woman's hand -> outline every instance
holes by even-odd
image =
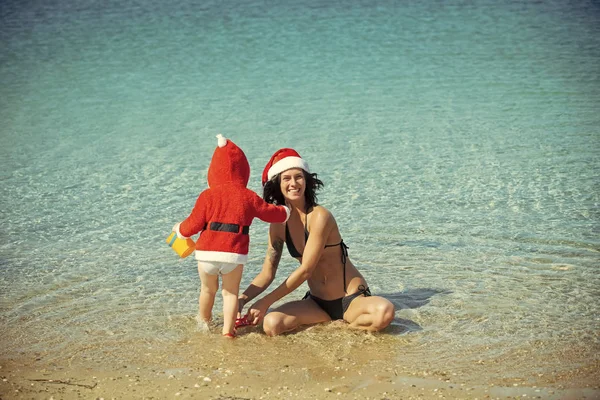
[[[248,311],[247,316],[252,325],[256,325],[260,323],[263,319],[270,305],[264,298],[259,300],[252,305]]]

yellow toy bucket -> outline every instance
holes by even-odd
[[[195,249],[195,244],[193,240],[189,238],[185,239],[179,239],[176,233],[172,232],[166,240],[170,247],[182,258],[189,256]]]

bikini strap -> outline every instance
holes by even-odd
[[[344,243],[342,238],[340,242],[341,252],[341,257],[343,265],[343,285],[344,293],[348,293],[346,291],[346,264],[348,253],[348,249],[349,247]]]
[[[308,225],[307,214],[308,214],[305,210],[305,222],[304,226],[305,240],[305,245],[308,239],[309,233],[307,227],[308,229]]]

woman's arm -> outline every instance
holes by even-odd
[[[255,324],[259,322],[264,316],[268,308],[274,303],[296,289],[311,276],[319,261],[330,232],[334,224],[331,214],[326,210],[321,208],[317,214],[312,218],[310,235],[305,247],[301,265],[295,270],[290,275],[284,282],[271,292],[253,305],[249,311]]]
[[[285,233],[283,224],[270,224],[269,231],[267,253],[260,272],[252,281],[248,288],[238,297],[239,308],[239,312],[241,312],[245,304],[252,300],[262,293],[273,281],[282,255]]]

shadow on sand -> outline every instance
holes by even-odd
[[[402,292],[377,294],[391,301],[394,305],[396,312],[403,309],[414,309],[427,304],[434,295],[439,294],[447,294],[451,293],[450,291],[427,288],[414,288]],[[395,334],[403,334],[422,330],[421,326],[413,321],[406,319],[395,317],[391,324],[386,330],[387,332]]]

